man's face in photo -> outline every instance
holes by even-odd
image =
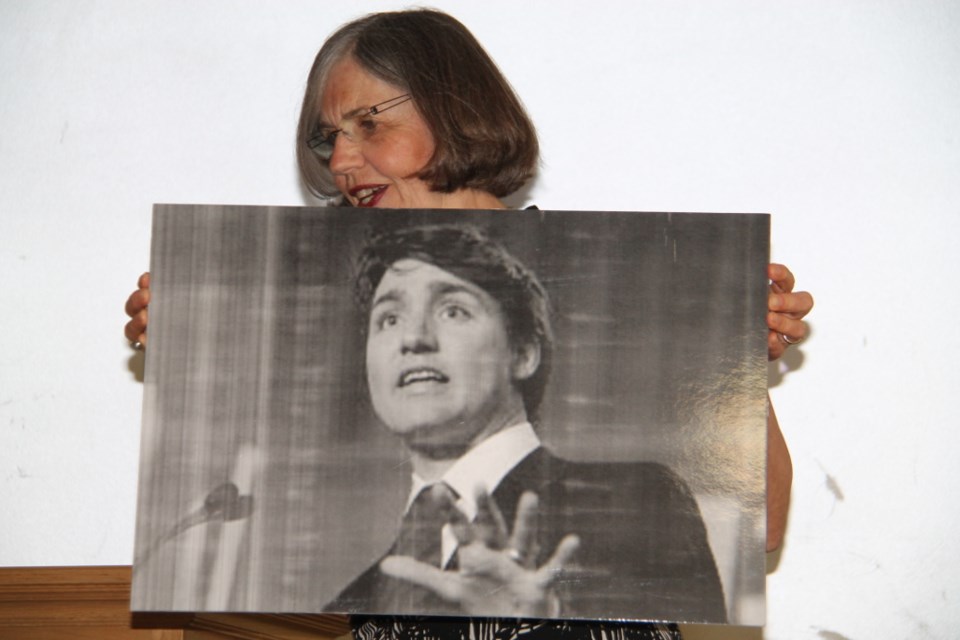
[[[514,381],[522,368],[508,337],[504,313],[499,303],[480,287],[438,267],[415,259],[402,259],[388,269],[376,288],[370,313],[366,351],[367,380],[374,410],[387,427],[413,447],[438,450],[467,448],[507,425],[519,408],[522,416],[522,399]]]

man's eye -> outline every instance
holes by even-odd
[[[381,330],[395,326],[399,323],[399,316],[395,313],[384,313],[377,317],[375,324],[376,327]]]
[[[441,312],[441,316],[448,319],[461,320],[469,319],[471,316],[470,312],[463,307],[458,305],[451,305],[444,306]]]

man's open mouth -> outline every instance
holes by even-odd
[[[413,384],[429,382],[444,383],[449,382],[449,378],[437,369],[426,367],[420,367],[406,370],[400,375],[398,386],[402,388]]]

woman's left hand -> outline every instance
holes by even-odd
[[[768,359],[772,361],[781,357],[789,346],[800,342],[807,336],[807,327],[803,319],[812,309],[814,304],[813,298],[809,292],[794,292],[795,280],[794,275],[786,266],[778,264],[769,264],[768,269],[768,276],[771,282],[768,303],[767,323],[768,327]]]
[[[458,569],[447,571],[406,556],[389,556],[382,561],[380,567],[384,573],[429,589],[447,601],[458,604],[463,615],[522,617],[553,617],[560,614],[560,603],[553,586],[570,562],[580,543],[576,535],[565,535],[546,563],[537,567],[537,521],[538,497],[530,492],[525,492],[520,499],[512,532],[508,531],[499,509],[491,497],[484,492],[477,495],[478,515],[471,523],[456,509],[452,510],[451,525],[458,540]]]

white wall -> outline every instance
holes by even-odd
[[[960,265],[953,237],[960,225],[960,3],[943,1],[681,2],[435,0],[474,29],[521,94],[542,134],[544,170],[527,199],[550,209],[765,211],[774,213],[774,259],[788,263],[817,298],[810,339],[772,372],[773,394],[794,457],[795,481],[788,540],[769,577],[769,624],[763,632],[694,630],[690,637],[813,638],[952,638],[960,627],[960,556],[952,540],[960,522],[955,496],[960,486],[960,414],[951,398],[960,383],[957,283]],[[131,563],[141,392],[134,373],[140,364],[122,339],[122,304],[147,262],[152,202],[304,204],[292,156],[293,132],[305,73],[324,35],[349,17],[402,4],[368,1],[202,2],[0,0],[0,566]]]

